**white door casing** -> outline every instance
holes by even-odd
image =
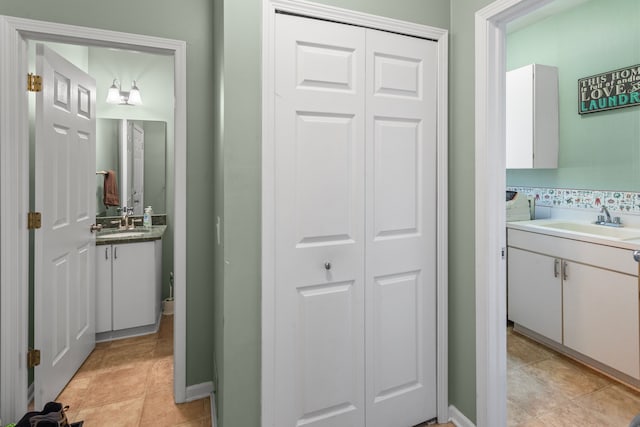
[[[36,70],[43,80],[43,90],[36,94],[35,206],[42,215],[42,228],[35,231],[34,340],[36,348],[41,350],[41,364],[35,368],[35,408],[42,408],[46,402],[54,400],[95,347],[95,236],[89,230],[95,219],[96,201],[93,185],[95,173],[95,118],[96,84],[93,78],[42,44],[36,44]]]
[[[437,45],[434,41],[367,29],[366,48],[367,68],[366,101],[366,261],[365,275],[367,412],[366,426],[373,427],[412,426],[436,417],[436,181],[436,153]]]
[[[174,58],[174,90],[175,94],[174,157],[174,275],[175,279],[174,350],[174,392],[177,403],[188,399],[186,384],[186,149],[186,45],[184,41],[5,16],[0,16],[0,91],[3,95],[0,100],[0,235],[0,326],[9,325],[11,327],[0,327],[0,417],[4,420],[17,419],[27,411],[27,369],[25,363],[28,339],[28,269],[29,259],[26,217],[29,207],[29,133],[27,93],[24,89],[24,80],[28,70],[27,40],[32,39],[88,45],[115,46],[120,48],[167,54]]]
[[[381,426],[414,425],[436,416],[436,211],[436,137],[437,47],[435,42],[317,20],[280,15],[276,19],[276,176],[276,330],[276,425],[357,426]]]
[[[276,379],[276,426],[364,426],[364,176],[364,29],[278,14],[276,38],[278,71],[276,75],[276,246]]]
[[[477,427],[500,426],[506,425],[506,278],[505,263],[501,255],[506,245],[505,227],[506,221],[504,191],[506,187],[505,168],[506,164],[505,123],[505,97],[506,75],[505,54],[506,24],[555,0],[497,0],[475,13],[475,243],[476,375]]]

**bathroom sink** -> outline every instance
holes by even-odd
[[[582,233],[613,239],[623,240],[636,239],[640,238],[640,229],[635,229],[611,227],[587,223],[575,222],[559,222],[555,223],[548,223],[539,225],[542,227],[566,231]]]

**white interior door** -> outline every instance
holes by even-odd
[[[276,256],[275,335],[276,347],[275,378],[276,426],[343,427],[364,426],[364,99],[365,31],[361,28],[278,14],[276,18],[276,165]]]
[[[41,352],[41,365],[35,368],[35,407],[40,408],[48,401],[55,399],[95,346],[95,281],[94,262],[95,239],[89,228],[95,218],[95,80],[42,44],[36,44],[36,72],[43,78],[43,91],[36,94],[35,208],[42,213],[42,228],[35,231],[35,345]]]
[[[436,395],[436,134],[437,42],[373,30],[367,30],[366,137],[366,342],[367,413],[366,422],[367,427],[391,427],[412,426],[437,416]]]
[[[324,21],[277,14],[276,18],[275,145],[275,414],[277,426],[394,427],[411,426],[436,417],[436,113],[437,55],[435,42]]]

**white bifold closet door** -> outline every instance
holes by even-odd
[[[347,427],[410,427],[436,416],[436,205],[436,42],[347,25],[280,14],[276,16],[275,195],[276,199],[275,390],[276,426]]]

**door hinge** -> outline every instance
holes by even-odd
[[[29,368],[32,368],[41,364],[41,354],[40,350],[36,349],[31,349],[31,347],[28,351],[27,356],[27,363]]]
[[[42,89],[42,77],[38,75],[31,73],[29,73],[27,77],[27,90],[30,92],[40,92]]]
[[[39,212],[29,212],[28,215],[28,221],[27,228],[30,230],[36,229],[40,229],[41,227],[41,213]]]

